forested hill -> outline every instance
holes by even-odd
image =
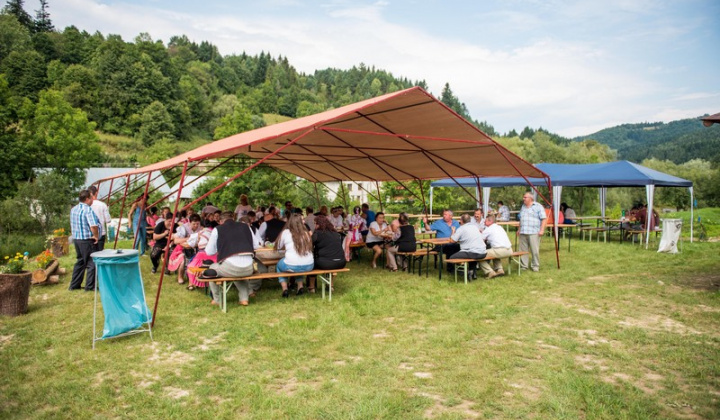
[[[224,55],[209,41],[196,42],[181,34],[174,36],[166,43],[143,32],[132,40],[124,40],[119,35],[92,34],[74,27],[54,28],[47,10],[48,2],[43,1],[35,19],[25,13],[22,0],[8,0],[0,15],[0,137],[4,147],[0,151],[0,160],[15,159],[16,166],[0,168],[0,198],[13,194],[16,183],[31,178],[32,167],[50,167],[71,175],[86,167],[98,165],[126,166],[134,163],[145,164],[164,159],[210,141],[265,125],[267,114],[298,118],[414,86],[426,87],[425,81],[413,81],[361,63],[349,69],[324,69],[308,74],[297,71],[287,58],[269,53]],[[447,83],[441,93],[435,92],[444,103],[491,135],[497,134],[492,126],[472,119],[464,103],[457,98]],[[69,114],[75,122],[70,127],[64,120]],[[63,130],[49,129],[64,126]]]
[[[695,117],[666,123],[659,122],[655,123],[627,124],[605,129],[589,135],[575,138],[576,141],[592,139],[605,144],[618,151],[618,158],[638,162],[651,158],[662,160],[669,160],[679,164],[694,159],[703,159],[716,163],[720,163],[720,126],[716,124],[710,127],[704,127],[701,121]]]

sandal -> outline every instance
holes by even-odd
[[[314,294],[315,292],[315,288],[309,288],[307,289],[309,293]]]
[[[193,291],[195,288],[194,286],[190,285],[185,288],[189,291]]]

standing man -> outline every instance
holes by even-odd
[[[526,192],[523,197],[523,204],[520,211],[520,225],[518,230],[519,238],[519,251],[524,252],[530,250],[532,261],[531,269],[535,272],[539,271],[539,255],[540,239],[543,235],[547,224],[547,217],[544,209],[540,204],[535,202],[531,193]],[[520,265],[522,269],[528,269],[528,255],[524,255],[520,257]]]
[[[79,194],[79,204],[71,209],[70,217],[71,231],[76,252],[77,260],[73,270],[72,279],[68,290],[80,290],[87,270],[87,275],[85,279],[85,291],[93,291],[95,286],[95,266],[90,254],[95,252],[99,237],[99,220],[90,206],[93,200],[89,190],[82,190]]]
[[[442,219],[436,220],[429,226],[426,214],[423,219],[426,231],[436,231],[436,238],[450,238],[456,229],[460,227],[459,223],[455,220],[453,220],[453,212],[448,209],[444,210]],[[444,245],[437,245],[434,249],[434,251],[438,252],[442,251],[446,259],[460,250],[460,246],[456,243],[451,243]],[[447,264],[447,268],[448,272],[452,272],[453,268],[453,264]]]
[[[499,225],[495,224],[495,215],[489,214],[485,220],[486,229],[482,232],[482,237],[490,247],[487,252],[487,256],[495,258],[492,262],[493,266],[487,261],[481,261],[480,266],[488,279],[498,276],[505,275],[502,264],[502,259],[510,257],[513,253],[512,248],[512,244],[505,230]]]
[[[375,221],[376,217],[376,213],[369,208],[369,204],[365,203],[361,205],[361,216],[365,221],[365,230],[360,231],[360,234],[364,237],[366,237],[368,233],[368,228],[371,223]]]
[[[98,229],[99,231],[99,239],[97,245],[97,251],[102,251],[107,238],[107,225],[111,222],[111,218],[108,207],[105,203],[98,199],[98,191],[97,187],[93,185],[88,188],[88,190],[93,200],[91,207],[99,221]]]
[[[467,212],[461,216],[462,225],[452,233],[450,240],[459,245],[460,251],[454,253],[448,258],[455,259],[483,259],[486,255],[486,246],[484,241],[482,235],[475,225],[471,223],[472,217]],[[477,278],[476,273],[477,262],[473,261],[468,264],[468,278],[474,279]]]

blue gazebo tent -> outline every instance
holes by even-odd
[[[541,163],[534,166],[549,175],[553,188],[553,203],[556,225],[561,201],[562,186],[579,187],[596,187],[600,189],[600,201],[602,216],[605,216],[605,204],[607,188],[620,187],[645,187],[648,206],[648,214],[652,214],[655,186],[678,187],[687,187],[690,193],[691,205],[691,241],[693,230],[693,185],[691,181],[660,172],[629,161],[617,161],[608,163],[586,164],[561,164]],[[486,212],[489,205],[490,188],[494,187],[527,185],[526,180],[520,177],[502,178],[480,178],[480,183],[483,190],[483,207]],[[432,200],[432,188],[442,186],[454,186],[458,184],[471,187],[476,187],[475,178],[459,178],[455,180],[443,179],[431,183],[431,202]],[[534,184],[544,180],[540,178],[530,178],[530,182]],[[646,235],[646,247],[647,243],[648,235]],[[649,223],[647,227],[649,235]]]

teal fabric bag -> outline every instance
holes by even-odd
[[[98,286],[105,318],[102,338],[110,338],[141,327],[143,324],[151,321],[150,313],[144,298],[143,287],[139,266],[139,257],[137,251],[127,250],[125,255],[114,250],[108,250],[92,254],[96,267],[98,278]]]

